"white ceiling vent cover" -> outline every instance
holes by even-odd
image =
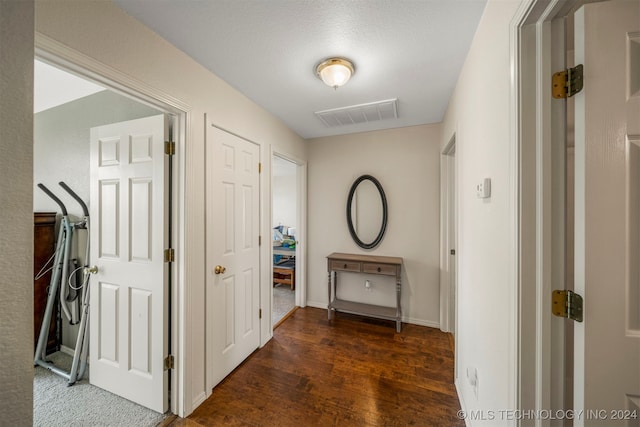
[[[397,118],[397,98],[387,100],[368,103],[333,109],[315,112],[316,116],[328,127],[334,127],[347,125],[358,124]]]

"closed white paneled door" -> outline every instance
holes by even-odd
[[[165,211],[165,166],[164,143],[168,128],[168,118],[162,115],[92,128],[90,141],[91,209],[91,264],[98,266],[98,272],[91,277],[90,334],[90,383],[163,414],[168,408],[167,373],[164,369],[167,338],[166,300],[167,279],[165,271],[163,252],[166,238]]]
[[[640,0],[616,0],[585,5],[575,13],[575,64],[584,64],[584,88],[575,98],[575,290],[584,297],[584,323],[575,323],[574,408],[586,411],[574,425],[637,425],[640,412],[640,258]]]
[[[208,122],[206,140],[206,261],[207,329],[207,385],[210,390],[258,348],[260,342],[259,297],[259,220],[260,214],[259,146],[214,127]]]

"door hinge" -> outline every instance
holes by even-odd
[[[260,234],[258,239],[259,247],[261,244],[261,238]]]
[[[167,155],[171,155],[169,156],[175,155],[175,142],[171,141],[165,141],[165,148],[164,146],[165,154]]]
[[[262,319],[262,309],[259,309],[259,319]]]
[[[567,318],[580,322],[583,322],[583,298],[578,294],[569,290],[555,290],[552,294],[552,312],[555,316]]]
[[[174,249],[170,248],[164,250],[164,261],[165,263],[174,262],[175,260],[175,254]]]
[[[173,355],[168,355],[164,360],[164,370],[169,370],[174,369],[174,366],[175,360]]]
[[[258,164],[258,172],[261,173],[262,169],[262,165],[260,161]]]
[[[553,74],[552,81],[552,96],[558,99],[562,99],[570,97],[580,92],[583,88],[583,65],[580,64],[575,67],[564,70]]]

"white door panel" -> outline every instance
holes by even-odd
[[[259,226],[259,146],[209,125],[206,138],[207,190],[206,196],[207,310],[207,339],[208,367],[207,386],[213,388],[259,346],[259,248],[258,244]],[[218,264],[227,270],[217,275],[215,269]]]
[[[90,383],[164,414],[168,407],[167,380],[168,374],[164,369],[164,357],[166,353],[167,325],[165,313],[166,283],[163,253],[166,237],[164,196],[165,192],[165,166],[164,143],[169,120],[163,115],[151,117],[92,128],[90,154],[91,170],[91,264],[98,266],[98,273],[91,278],[90,341]]]
[[[603,410],[608,419],[587,414],[575,421],[576,425],[627,425],[626,422],[613,422],[612,414],[624,415],[627,409],[640,418],[640,337],[639,308],[640,283],[637,276],[637,267],[640,262],[638,227],[640,220],[637,204],[640,193],[640,183],[637,179],[640,164],[636,146],[631,142],[640,122],[639,94],[631,88],[640,81],[640,45],[632,40],[640,34],[640,4],[639,0],[619,1],[586,4],[575,13],[575,64],[584,64],[584,88],[575,98],[575,289],[585,299],[584,322],[575,324],[574,358],[574,406],[576,410]]]

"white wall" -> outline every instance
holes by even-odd
[[[457,385],[466,409],[498,410],[511,408],[516,399],[512,371],[515,361],[513,332],[516,327],[516,319],[511,318],[512,297],[515,293],[517,285],[510,275],[512,264],[510,227],[512,223],[510,159],[516,142],[510,139],[510,58],[509,27],[520,1],[489,0],[480,23],[443,122],[442,148],[456,132],[457,183],[458,199],[458,324],[456,353],[459,379]],[[476,197],[476,185],[484,178],[491,178],[492,198],[483,200]],[[466,377],[467,368],[476,368],[478,373],[478,392],[476,397]],[[488,425],[500,425],[500,420],[492,420]]]
[[[441,125],[426,125],[388,130],[314,139],[309,140],[308,205],[309,236],[308,241],[308,305],[327,308],[327,273],[326,256],[333,252],[362,253],[401,257],[405,260],[402,276],[402,304],[405,321],[435,327],[439,327],[439,143],[441,139]],[[385,236],[378,247],[369,251],[361,249],[353,242],[347,227],[346,206],[349,189],[356,178],[364,174],[370,174],[379,180],[386,194],[388,205],[388,224]],[[364,289],[364,276],[343,273],[340,280],[344,298],[393,306],[395,301],[395,280],[377,276],[366,276],[373,282],[373,291]]]
[[[258,106],[180,51],[111,3],[103,1],[61,0],[43,0],[36,3],[36,31],[104,64],[131,78],[149,85],[189,106],[186,154],[185,234],[186,246],[184,254],[186,282],[184,301],[186,307],[184,311],[186,335],[186,354],[176,362],[185,368],[185,401],[180,403],[180,415],[187,415],[212,392],[205,387],[205,274],[204,270],[205,236],[203,232],[205,221],[205,159],[204,152],[205,112],[215,124],[260,144],[263,167],[262,212],[270,212],[270,180],[263,178],[271,175],[271,148],[276,147],[278,152],[306,160],[306,147],[302,139],[276,118]],[[263,322],[261,334],[263,343],[271,334],[269,322]],[[263,235],[269,235],[271,227],[265,214],[261,225]],[[263,250],[261,265],[270,265],[269,252]],[[268,301],[271,290],[269,285],[261,294],[261,301]],[[263,283],[270,283],[266,268],[261,278]]]
[[[284,225],[290,227],[296,227],[296,215],[297,207],[296,203],[297,191],[297,185],[295,173],[293,176],[274,176],[272,184],[273,193],[273,226]],[[294,172],[296,167],[294,164]]]
[[[2,387],[2,397],[0,401],[0,418],[2,425],[31,425],[33,416],[33,270],[33,249],[32,178],[31,174],[33,123],[33,30],[34,8],[32,0],[18,1],[0,1],[0,169],[3,179],[0,195],[0,205],[5,226],[0,234],[0,293],[0,342],[3,358],[0,380]]]

